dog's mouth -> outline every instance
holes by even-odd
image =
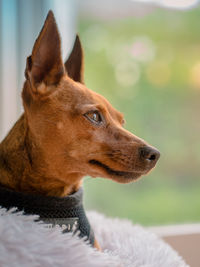
[[[112,178],[119,178],[117,179],[119,182],[127,182],[122,179],[126,178],[128,183],[128,181],[134,180],[140,177],[143,173],[141,172],[128,172],[115,170],[111,168],[105,164],[97,160],[93,160],[95,159],[91,160],[90,159],[89,163],[98,167],[102,169]]]

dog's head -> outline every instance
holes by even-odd
[[[25,73],[26,79],[22,94],[29,134],[34,141],[34,145],[39,148],[41,157],[45,160],[45,167],[55,173],[55,176],[66,174],[79,174],[80,176],[89,175],[94,177],[99,176],[109,178],[122,183],[126,183],[134,180],[144,174],[148,173],[155,165],[160,155],[158,151],[139,138],[123,128],[124,121],[123,116],[120,112],[113,108],[109,102],[102,96],[92,91],[85,86],[83,79],[83,53],[78,35],[76,38],[74,46],[68,59],[64,65],[61,56],[61,42],[53,13],[50,10],[42,30],[33,48],[32,55],[27,58],[27,64]]]

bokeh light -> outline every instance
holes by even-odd
[[[190,81],[192,86],[197,89],[200,89],[200,61],[195,64],[194,65],[191,70],[190,77]]]
[[[119,62],[115,69],[115,76],[120,85],[127,87],[134,86],[139,80],[141,72],[140,69],[139,65],[135,62],[130,60],[128,60],[124,62]],[[122,89],[121,91],[123,92]],[[131,89],[132,91],[132,88]]]
[[[167,85],[170,80],[171,73],[169,65],[166,62],[162,61],[155,61],[148,65],[148,66],[146,70],[146,73],[148,81],[153,85],[159,88]]]
[[[156,50],[155,46],[152,40],[146,36],[138,36],[136,37],[135,37],[132,44],[130,48],[130,54],[132,57],[132,58],[141,62],[147,62],[153,60],[155,56]]]

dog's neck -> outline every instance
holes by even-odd
[[[52,160],[50,168],[42,156],[42,152],[39,146],[35,143],[33,138],[32,138],[24,115],[22,115],[11,130],[7,136],[0,145],[0,183],[19,192],[36,193],[44,195],[63,197],[77,191],[80,187],[82,182],[82,174],[78,173],[67,173],[59,169],[59,173],[52,171],[57,169]]]

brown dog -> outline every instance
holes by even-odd
[[[83,53],[78,35],[70,56],[64,65],[61,56],[61,42],[53,13],[50,11],[43,27],[33,47],[32,55],[27,58],[27,64],[25,72],[26,80],[24,84],[22,95],[24,108],[24,113],[0,145],[0,183],[4,186],[18,192],[24,192],[28,194],[38,194],[48,196],[63,197],[77,191],[80,187],[84,176],[89,175],[93,177],[100,176],[122,183],[126,183],[134,181],[142,175],[147,174],[155,165],[160,155],[156,149],[123,128],[123,117],[121,113],[114,109],[108,101],[102,96],[93,92],[84,85],[83,72]]]

